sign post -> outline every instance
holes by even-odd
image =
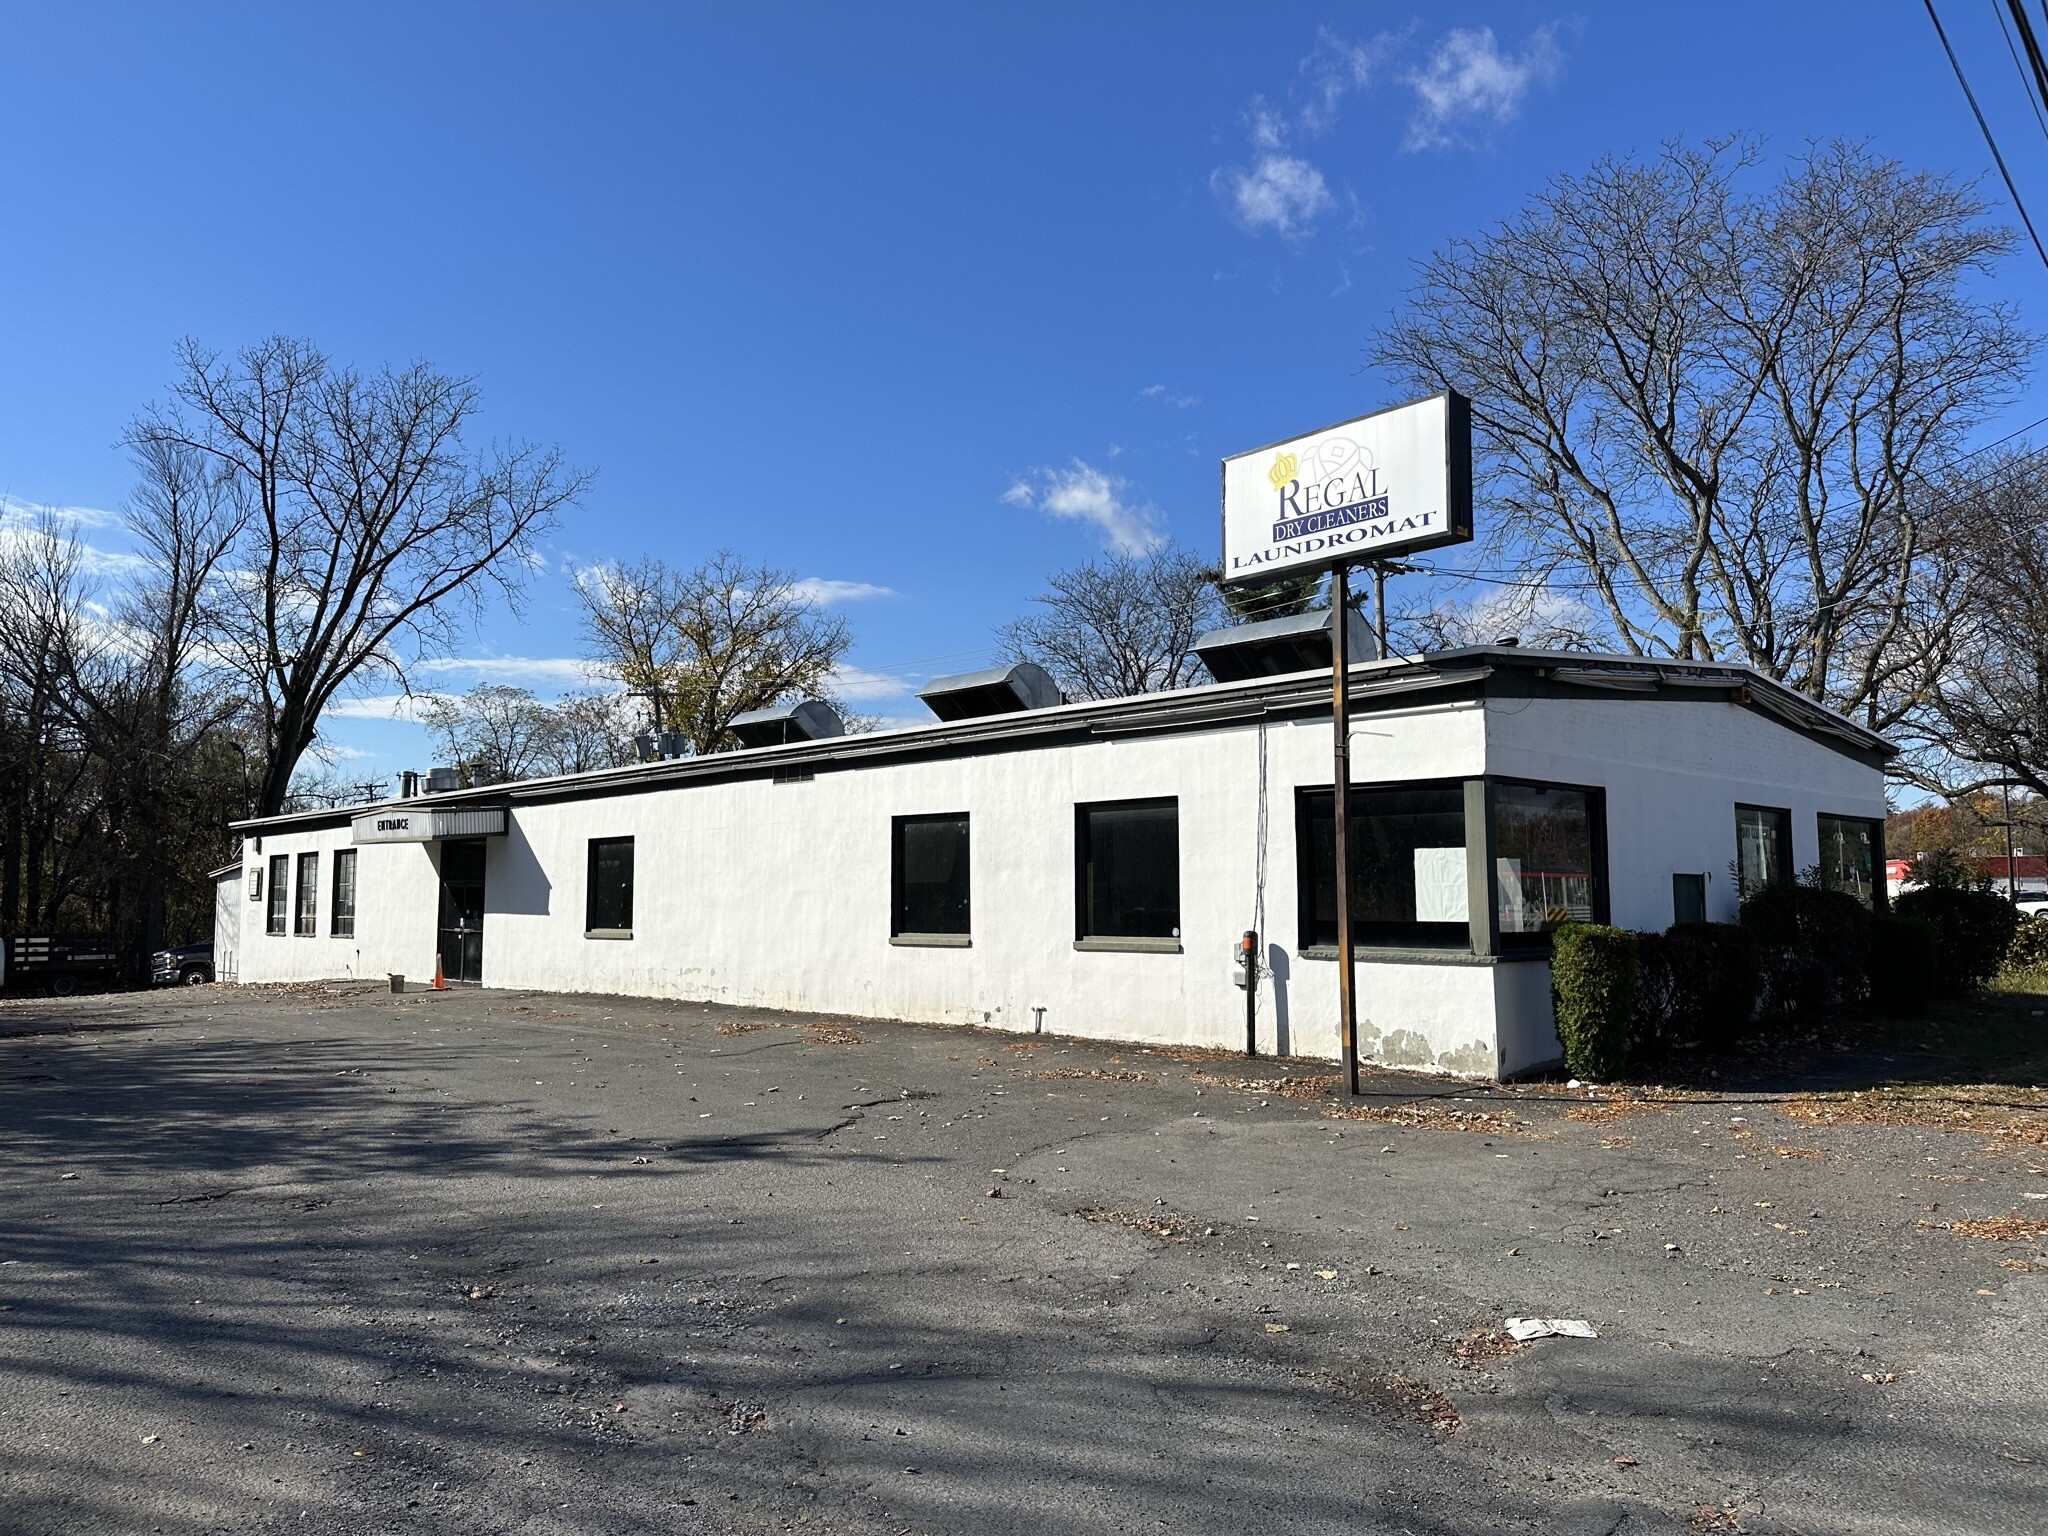
[[[1379,653],[1385,657],[1385,577],[1390,556],[1469,541],[1472,537],[1471,411],[1467,398],[1449,391],[1226,458],[1222,463],[1223,585],[1256,585],[1287,574],[1328,570],[1331,574],[1334,867],[1341,1053],[1346,1094],[1360,1093],[1349,845],[1349,665],[1350,573],[1353,562],[1366,562],[1373,572]]]
[[[1332,569],[1333,777],[1333,832],[1335,847],[1335,893],[1341,1054],[1345,1094],[1354,1098],[1360,1093],[1349,859],[1348,804],[1349,774],[1349,679],[1348,648],[1349,566],[1341,561]]]

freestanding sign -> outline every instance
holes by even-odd
[[[1223,572],[1225,584],[1254,582],[1471,540],[1472,534],[1470,401],[1448,391],[1227,458],[1222,462]]]
[[[1227,458],[1222,463],[1223,584],[1244,585],[1296,573],[1330,570],[1332,611],[1333,820],[1341,1045],[1346,1093],[1360,1093],[1349,869],[1348,773],[1349,714],[1347,626],[1350,566],[1355,562],[1381,563],[1396,555],[1472,539],[1470,400],[1450,391]],[[1381,585],[1376,620],[1385,636],[1384,589]]]

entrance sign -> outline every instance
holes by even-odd
[[[1341,563],[1369,561],[1472,540],[1470,401],[1447,391],[1222,460],[1223,584],[1266,581],[1283,574],[1330,569]]]
[[[361,814],[352,819],[351,841],[356,844],[391,842],[426,842],[455,838],[505,835],[507,814],[503,808],[430,809],[409,804]]]

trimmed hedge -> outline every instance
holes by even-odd
[[[1745,1032],[1752,1020],[1762,980],[1755,937],[1740,925],[1703,923],[1676,924],[1664,933],[1638,933],[1638,985],[1631,1029],[1630,1060],[1650,1061],[1676,1045],[1691,1043],[1721,1049]]]
[[[1867,970],[1872,1004],[1883,1012],[1914,1018],[1925,1013],[1934,994],[1939,965],[1939,936],[1934,926],[1925,920],[1908,916],[1875,917],[1870,924],[1871,939]]]
[[[1740,924],[1754,935],[1760,947],[1766,1009],[1777,1012],[1820,1013],[1858,1000],[1863,992],[1870,939],[1870,914],[1852,897],[1843,892],[1798,885],[1780,885],[1756,892],[1741,902]]]
[[[1567,923],[1554,930],[1551,966],[1552,991],[1557,1030],[1567,1068],[1578,1077],[1594,1081],[1613,1081],[1626,1065],[1638,974],[1637,936],[1624,929],[1603,925]]]
[[[1893,905],[1896,917],[1920,919],[1931,925],[1937,936],[1936,987],[1944,995],[1961,996],[1978,989],[1999,971],[2019,927],[2020,915],[2005,897],[1989,891],[1949,888],[1919,888],[1901,894]]]
[[[2048,915],[2035,914],[2022,916],[2006,951],[2005,964],[2011,970],[2036,973],[2048,972]]]

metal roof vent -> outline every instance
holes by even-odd
[[[1201,635],[1192,648],[1218,682],[1228,682],[1330,668],[1332,610],[1314,610],[1302,614],[1223,627]],[[1378,660],[1378,649],[1371,629],[1363,615],[1354,609],[1346,626],[1347,653],[1352,663]]]
[[[1067,701],[1051,675],[1034,663],[1026,661],[1005,666],[933,679],[917,695],[941,721],[953,721],[1057,706]]]
[[[792,704],[749,711],[734,717],[727,727],[745,748],[771,746],[841,736],[846,732],[842,719],[830,705],[818,700],[805,700]]]
[[[439,794],[452,792],[459,788],[459,780],[456,768],[442,766],[430,768],[426,774],[425,792],[429,794]]]

